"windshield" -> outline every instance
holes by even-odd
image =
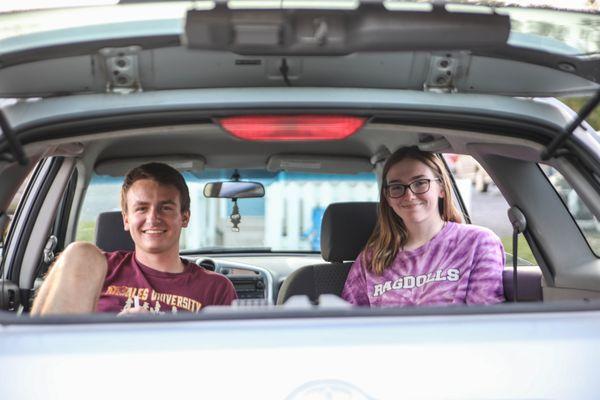
[[[301,251],[320,252],[320,241],[321,221],[325,208],[331,203],[349,201],[378,201],[378,190],[375,175],[371,173],[349,175],[335,174],[314,174],[287,172],[269,173],[262,171],[241,171],[241,180],[261,182],[265,188],[265,197],[239,199],[237,203],[241,220],[238,231],[234,230],[230,219],[233,209],[233,202],[229,199],[204,198],[203,192],[205,184],[210,181],[228,181],[234,170],[208,171],[198,174],[184,173],[185,178],[190,190],[191,206],[191,217],[189,227],[183,230],[180,239],[181,252],[235,251],[240,250]],[[87,191],[80,215],[76,240],[94,241],[96,220],[101,212],[120,210],[120,189],[124,178],[94,175]]]
[[[114,1],[85,1],[79,0],[47,3],[36,1],[19,1],[3,2],[0,6],[0,53],[21,50],[25,48],[128,36],[182,35],[186,10],[192,8],[208,10],[214,8],[214,1],[185,2],[185,1],[118,4]],[[514,46],[573,56],[588,56],[600,53],[600,5],[596,2],[583,0],[539,1],[479,1],[465,0],[446,3],[445,7],[450,12],[463,12],[488,14],[492,12],[509,15],[511,19],[511,31],[508,43]],[[284,4],[288,8],[321,8],[356,9],[359,1],[310,2],[289,1]],[[427,12],[432,9],[431,3],[419,1],[386,1],[384,6],[391,10],[420,11]],[[227,4],[231,8],[249,7],[263,8],[267,6],[278,8],[281,2],[265,2],[232,1]],[[40,35],[51,31],[53,35]]]

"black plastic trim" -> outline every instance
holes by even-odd
[[[68,226],[68,219],[71,209],[78,177],[78,170],[74,168],[66,188],[66,190],[58,208],[57,214],[53,228],[53,234],[57,237],[58,241],[56,248],[57,252],[63,250],[65,243],[65,238]]]
[[[25,228],[20,231],[20,235],[18,239],[19,243],[16,249],[16,253],[12,260],[11,268],[8,272],[9,278],[14,281],[19,281],[21,266],[26,247],[26,242],[23,241],[23,237],[28,239],[30,237],[44,201],[35,201],[25,221],[18,221],[25,224]],[[35,195],[40,199],[45,198],[50,188],[54,182],[54,179],[63,162],[64,158],[60,157],[53,157],[50,167]],[[37,175],[35,184],[37,184],[37,180],[42,179]]]
[[[0,268],[0,278],[5,277],[5,269],[6,258],[7,251],[13,247],[13,241],[18,239],[13,237],[17,234],[17,231],[15,223],[20,220],[23,212],[26,212],[24,208],[26,204],[26,200],[31,194],[36,181],[42,169],[43,161],[40,161],[36,166],[26,187],[17,206],[10,227],[9,225],[8,234],[4,243],[2,258]],[[9,279],[8,272],[5,278]],[[22,233],[20,229],[18,233]]]
[[[208,10],[187,10],[183,35],[185,44],[189,48],[232,52],[245,55],[344,55],[362,51],[441,50],[494,48],[506,44],[510,33],[510,16],[501,14],[489,13],[447,12],[442,4],[434,3],[432,12],[399,11],[388,11],[381,1],[361,1],[358,8],[345,10],[327,9],[231,9],[223,2]],[[245,34],[248,29],[254,34],[249,40]]]

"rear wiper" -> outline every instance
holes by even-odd
[[[227,247],[216,246],[212,247],[206,247],[193,250],[188,248],[180,253],[184,255],[201,254],[210,254],[233,253],[270,253],[273,249],[270,247]]]
[[[5,136],[12,157],[2,154],[0,155],[0,159],[11,162],[16,161],[20,164],[24,166],[28,164],[28,160],[24,152],[22,145],[12,130],[4,113],[0,108],[0,127],[1,133]]]
[[[555,155],[558,149],[568,138],[572,133],[597,106],[600,102],[600,88],[588,103],[587,102],[579,112],[577,116],[565,129],[563,133],[554,138],[542,153],[541,157],[544,161],[549,159]]]

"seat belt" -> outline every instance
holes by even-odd
[[[518,251],[518,237],[519,233],[523,233],[526,228],[526,219],[524,215],[518,207],[512,206],[507,211],[509,219],[513,227],[513,290],[514,288],[513,302],[517,302],[518,298],[518,284],[517,273]]]

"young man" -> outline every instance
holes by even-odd
[[[226,277],[203,269],[180,258],[179,253],[179,239],[182,228],[187,227],[190,216],[190,199],[187,185],[179,172],[167,165],[158,163],[148,163],[133,169],[126,175],[121,192],[121,205],[125,230],[129,231],[135,244],[135,252],[118,251],[104,254],[94,245],[84,242],[71,243],[61,254],[50,271],[35,300],[31,314],[36,315],[92,312],[139,313],[156,313],[186,311],[195,312],[208,305],[229,305],[237,297],[233,285]]]

